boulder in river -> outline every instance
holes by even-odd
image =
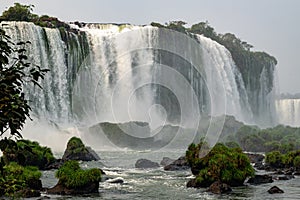
[[[279,188],[280,187],[274,186],[272,187],[268,190],[268,193],[272,194],[279,193],[284,193],[284,191]]]
[[[232,190],[230,186],[228,184],[220,182],[221,181],[217,181],[213,183],[212,183],[209,188],[208,191],[213,193],[216,194],[222,194],[231,192]]]
[[[68,141],[67,146],[67,147],[62,158],[62,160],[66,161],[67,160],[72,160],[91,161],[95,161],[100,160],[100,158],[95,151],[90,148],[91,147],[86,147],[83,143],[80,138],[74,137],[73,137]]]
[[[185,156],[183,156],[174,161],[170,164],[165,166],[164,169],[164,170],[169,171],[175,171],[182,170],[186,170],[190,168],[187,161]]]
[[[272,183],[273,181],[272,176],[266,174],[264,175],[255,175],[255,176],[250,178],[247,182],[248,183],[254,185],[264,184],[267,183]]]
[[[173,162],[175,161],[175,160],[168,157],[163,157],[162,162],[161,160],[160,165],[165,166],[169,165]]]
[[[159,164],[155,162],[145,159],[140,159],[136,161],[135,166],[137,168],[143,169],[152,168],[158,168],[159,166]]]

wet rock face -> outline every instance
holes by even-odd
[[[283,193],[285,192],[278,187],[276,186],[274,186],[268,190],[268,193],[272,194],[279,193]]]
[[[68,188],[63,185],[64,184],[59,183],[52,188],[48,189],[46,192],[49,194],[69,195],[78,195],[83,194],[98,193],[99,186],[99,182],[93,182],[83,187],[79,188]]]
[[[261,163],[265,157],[264,155],[260,154],[250,153],[246,153],[246,154],[248,157],[251,163],[255,163],[256,164]]]
[[[220,182],[221,181],[217,181],[212,184],[210,186],[208,190],[208,191],[213,193],[215,194],[219,194],[230,193],[232,190],[230,186],[228,184]]]
[[[159,166],[159,164],[155,162],[145,159],[140,159],[135,163],[135,167],[141,169],[154,168],[158,168]]]
[[[168,157],[163,157],[162,162],[161,160],[160,165],[164,166],[164,167],[171,164],[171,163],[175,161],[175,160]]]
[[[250,178],[247,182],[248,183],[254,185],[256,185],[268,183],[272,183],[273,181],[272,176],[268,175],[255,175],[255,176]]]
[[[174,161],[170,164],[165,166],[164,169],[164,170],[168,171],[172,171],[185,170],[189,169],[190,167],[188,164],[187,160],[186,160],[185,156],[183,156],[178,159]]]
[[[91,147],[86,147],[80,139],[75,137],[72,137],[68,142],[67,147],[62,158],[62,160],[66,161],[67,160],[72,160],[91,161],[95,161],[100,160],[100,158],[95,151],[90,148]]]

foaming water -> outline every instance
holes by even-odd
[[[100,194],[82,197],[78,196],[69,198],[76,199],[84,199],[88,198],[93,199],[122,199],[126,200],[137,199],[172,199],[176,200],[183,199],[218,199],[225,200],[234,199],[238,200],[251,199],[259,200],[264,199],[288,199],[292,200],[300,198],[299,188],[300,186],[300,177],[286,181],[276,181],[273,183],[264,184],[256,186],[248,185],[233,188],[233,193],[222,195],[216,195],[206,192],[206,188],[200,189],[190,188],[186,188],[186,184],[192,177],[190,170],[182,171],[164,171],[162,167],[154,169],[143,170],[134,168],[134,163],[140,158],[146,158],[159,163],[162,157],[166,156],[175,159],[184,154],[184,151],[175,151],[169,152],[167,151],[142,153],[134,151],[128,152],[117,152],[101,151],[97,153],[101,156],[101,161],[86,162],[80,163],[83,168],[101,167],[107,174],[107,177],[111,179],[121,179],[125,182],[122,184],[114,184],[107,181],[101,182],[99,188]],[[55,185],[57,181],[54,177],[54,171],[47,171],[43,173],[43,184],[47,187],[51,187]],[[282,194],[270,194],[266,191],[274,185],[276,185],[286,192]],[[61,196],[47,195],[55,199],[63,198]]]

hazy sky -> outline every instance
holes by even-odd
[[[276,57],[278,64],[277,66],[281,92],[288,92],[293,93],[300,92],[300,65],[298,59],[300,59],[300,0],[47,0],[21,0],[17,1],[9,0],[0,0],[0,11],[1,13],[15,2],[17,2],[35,5],[34,12],[38,14],[46,14],[57,17],[64,21],[103,22],[127,23],[136,24],[148,24],[154,21],[163,23],[175,20],[182,20],[188,22],[189,25],[195,23],[208,20],[218,33],[222,33],[231,32],[254,46],[255,50],[264,51]]]

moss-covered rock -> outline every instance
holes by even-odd
[[[24,167],[14,162],[12,162],[9,164],[4,166],[3,169],[0,180],[0,196],[24,197],[28,197],[37,196],[42,188],[42,184],[40,179],[41,175],[41,172],[37,170],[39,169],[37,167],[29,166]],[[28,192],[24,193],[24,191],[29,191],[27,190],[33,191],[31,196]]]
[[[206,146],[207,146],[205,142],[202,142],[197,145],[193,144],[190,145],[186,153],[186,157],[188,162],[191,167],[193,173],[196,177],[192,184],[188,184],[188,186],[199,187],[208,187],[216,181],[221,181],[219,182],[225,183],[231,186],[238,186],[243,185],[246,178],[254,175],[254,170],[250,163],[249,158],[244,154],[240,148],[229,148],[224,145],[220,143],[216,144],[203,158],[200,158],[200,149],[207,149]]]
[[[97,193],[99,187],[99,183],[101,179],[101,170],[96,168],[85,170],[81,169],[79,165],[78,161],[73,161],[69,160],[71,161],[66,161],[61,168],[60,167],[56,173],[56,176],[59,180],[56,186],[47,190],[48,194],[63,194],[61,195],[68,194],[72,194],[72,195],[76,194]]]
[[[68,141],[67,146],[67,147],[62,158],[62,160],[80,160],[85,161],[100,160],[99,156],[97,155],[95,151],[93,151],[90,147],[86,147],[83,143],[80,138],[74,137],[73,137]]]
[[[291,151],[285,154],[280,153],[279,151],[275,151],[267,153],[266,156],[266,165],[269,165],[272,169],[283,168],[293,168],[300,169],[300,150],[296,151]]]
[[[3,159],[6,164],[8,164],[11,162],[16,162],[21,165],[24,166],[36,166],[40,169],[43,169],[48,165],[55,161],[55,158],[50,148],[46,147],[40,146],[38,142],[26,140],[19,140],[16,142],[12,140],[7,139],[3,139],[0,143],[1,143],[1,149],[3,153]]]

